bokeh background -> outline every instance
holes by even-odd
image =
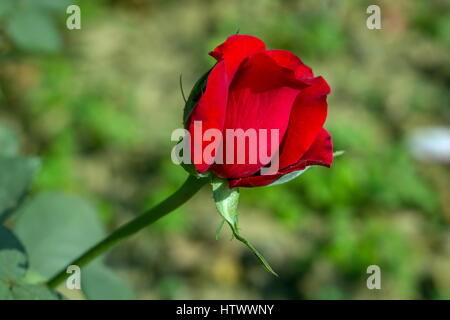
[[[183,102],[178,80],[182,73],[185,92],[214,62],[207,52],[235,32],[259,36],[271,48],[291,50],[327,80],[332,89],[326,128],[333,134],[335,149],[346,151],[331,168],[314,168],[290,183],[274,187],[241,190],[240,217],[242,232],[266,256],[280,276],[276,278],[267,273],[247,249],[237,241],[230,241],[230,233],[224,229],[218,241],[214,236],[220,221],[207,187],[186,205],[113,250],[106,263],[121,276],[139,299],[450,299],[450,176],[448,163],[413,158],[408,148],[408,137],[418,128],[450,125],[450,6],[446,0],[421,1],[231,0],[94,0],[0,0],[0,125],[18,131],[23,152],[41,157],[42,165],[31,192],[54,190],[87,198],[108,230],[112,230],[173,192],[187,176],[184,170],[170,162],[171,131],[181,126]],[[81,7],[82,29],[70,31],[65,27],[67,4],[76,4]],[[381,6],[382,30],[368,30],[366,9],[371,3]],[[373,264],[380,266],[382,274],[382,290],[368,290],[366,268]],[[83,298],[80,293],[64,292],[71,299]]]

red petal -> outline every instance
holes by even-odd
[[[245,35],[234,35],[227,38],[225,42],[217,47],[212,51],[209,54],[214,57],[218,61],[225,60],[227,65],[227,70],[230,80],[232,79],[240,64],[244,59],[256,53],[265,51],[265,45],[260,39],[253,36]]]
[[[297,162],[310,147],[318,135],[325,122],[327,114],[327,104],[326,97],[330,90],[329,86],[322,77],[317,77],[311,82],[311,86],[307,87],[298,95],[291,113],[289,124],[281,149],[280,156],[280,168],[284,168]]]
[[[205,91],[195,108],[193,110],[190,119],[189,130],[191,137],[191,157],[198,172],[202,173],[208,170],[210,166],[204,162],[203,155],[200,163],[195,164],[194,155],[195,145],[203,153],[204,147],[208,145],[210,142],[202,142],[202,138],[205,131],[211,128],[222,130],[225,122],[229,82],[226,70],[225,62],[221,61],[215,66],[209,75]],[[202,137],[196,137],[194,133],[194,121],[201,121],[202,125]]]
[[[288,69],[292,70],[295,74],[298,79],[301,79],[307,77],[312,77],[314,76],[311,68],[305,65],[301,60],[301,59],[291,52],[284,50],[268,50],[267,53],[270,56],[281,66]]]
[[[275,175],[261,175],[235,179],[228,180],[228,184],[230,188],[241,187],[254,187],[265,186],[272,183],[280,178],[283,174],[279,174]]]
[[[256,187],[269,185],[277,180],[284,175],[291,172],[302,170],[309,166],[316,165],[320,165],[330,167],[333,160],[333,150],[331,136],[325,129],[322,129],[314,142],[310,148],[296,164],[284,169],[280,173],[273,175],[257,175],[243,178],[227,180],[230,188],[239,187]]]
[[[301,159],[294,164],[288,167],[281,170],[282,173],[287,173],[295,171],[302,170],[308,166],[315,165],[319,165],[327,167],[331,167],[333,160],[333,148],[331,135],[324,129],[322,128],[318,135],[311,146],[305,154],[301,158]]]
[[[214,49],[210,54],[219,61],[209,75],[205,92],[194,109],[190,118],[189,130],[191,135],[191,151],[193,161],[194,157],[195,144],[199,144],[205,131],[211,128],[222,130],[224,125],[228,94],[228,89],[236,71],[242,61],[250,55],[256,52],[265,50],[265,45],[261,40],[252,36],[238,35],[228,37],[226,41]],[[196,139],[194,132],[194,121],[202,121],[202,136]],[[208,170],[211,165],[205,164],[202,156],[201,163],[195,164],[197,171],[202,173]],[[204,148],[211,142],[205,141],[198,148],[203,153]]]
[[[264,53],[257,53],[248,59],[239,69],[230,87],[224,130],[224,135],[226,129],[257,129],[267,129],[269,139],[271,129],[279,129],[279,143],[285,134],[289,121],[290,113],[296,97],[305,86],[303,82],[297,80],[291,71],[281,67],[271,58]],[[247,142],[245,150],[246,164],[237,164],[237,143],[235,143],[235,155],[234,164],[213,165],[212,170],[218,175],[225,178],[238,178],[250,176],[257,172],[264,165],[259,160],[254,164],[249,164],[249,147]],[[266,154],[272,155],[275,150],[271,150],[271,144],[268,138]],[[229,151],[225,142],[224,160]],[[259,142],[258,140],[257,147],[258,152]]]

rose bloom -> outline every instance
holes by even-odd
[[[209,74],[205,88],[187,122],[187,127],[194,142],[194,121],[201,121],[203,133],[209,129],[219,129],[224,137],[227,129],[265,129],[269,132],[273,129],[279,129],[278,149],[273,151],[269,140],[264,150],[270,156],[279,153],[278,171],[268,175],[260,172],[262,168],[269,165],[258,161],[254,163],[216,163],[209,164],[203,161],[194,165],[199,174],[211,170],[216,176],[227,179],[229,187],[254,187],[272,184],[287,174],[294,175],[312,165],[331,166],[333,158],[331,135],[323,128],[327,114],[327,96],[331,90],[323,77],[315,77],[311,69],[292,53],[284,50],[266,50],[265,44],[258,38],[247,35],[233,35],[209,54],[218,61]],[[210,143],[201,140],[198,149],[202,150]],[[223,159],[230,150],[224,140]],[[248,143],[245,150],[249,160],[249,149]]]

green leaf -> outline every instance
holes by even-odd
[[[70,4],[74,3],[74,1],[64,0],[22,0],[26,6],[31,7],[35,10],[38,9],[42,9],[46,10],[55,11],[55,13],[65,14],[66,10],[66,9]]]
[[[65,268],[77,257],[104,237],[104,232],[96,212],[85,200],[72,196],[56,193],[43,193],[31,200],[20,210],[14,229],[29,253],[30,269],[29,274],[38,274],[38,280],[45,281],[56,273]],[[81,278],[83,291],[88,299],[133,299],[134,295],[131,290],[121,278],[103,264],[101,257],[82,269]]]
[[[185,126],[187,126],[187,122],[193,110],[206,87],[208,77],[212,69],[212,68],[201,76],[199,80],[195,84],[189,95],[189,96],[185,104],[183,115],[183,122]],[[198,173],[194,165],[194,164],[181,163],[181,165],[188,173],[197,177],[206,177],[210,173],[200,174]],[[180,76],[180,86],[182,91],[182,80]],[[182,143],[181,141],[178,143]],[[184,99],[184,92],[183,97]]]
[[[216,179],[212,182],[213,193],[213,197],[217,208],[221,216],[231,225],[233,229],[238,230],[238,211],[237,213],[239,198],[239,189],[237,188],[229,189],[225,181]]]
[[[223,219],[216,230],[216,240],[218,240],[221,232],[225,223],[225,219]]]
[[[6,127],[0,127],[0,155],[5,156],[15,156],[19,154],[19,148],[18,139],[16,133],[12,130]]]
[[[43,285],[23,284],[14,284],[10,286],[4,283],[0,282],[0,300],[62,300],[63,296],[60,294]]]
[[[18,284],[11,287],[9,295],[9,299],[12,300],[62,300],[63,296],[47,287],[43,285],[23,284]]]
[[[39,165],[39,160],[35,158],[17,157],[0,156],[0,223],[7,218],[13,209],[18,205],[29,188],[31,184],[33,176]]]
[[[305,169],[297,171],[292,172],[282,176],[279,179],[268,185],[266,186],[274,186],[278,185],[283,184],[292,180],[296,178],[301,175],[310,168],[312,167],[310,166],[309,166],[305,168]],[[333,157],[336,158],[341,156],[346,152],[344,151],[337,151],[333,153]]]
[[[21,282],[25,276],[28,268],[28,258],[24,247],[12,231],[0,225],[0,300],[47,300],[62,299],[62,296],[43,285],[38,285],[26,284]]]
[[[336,158],[341,156],[346,153],[345,152],[344,150],[340,150],[338,151],[337,151],[333,153],[333,157]]]
[[[212,69],[211,69],[207,72],[197,81],[192,89],[185,105],[183,116],[183,122],[186,126],[187,121],[189,118],[203,91],[205,90],[208,77]]]
[[[15,2],[17,2],[17,0],[3,0],[1,1],[0,2],[0,18],[6,16],[12,12],[14,8]]]
[[[296,178],[302,174],[311,167],[306,167],[305,169],[297,171],[292,172],[284,175],[279,178],[279,179],[268,185],[266,186],[274,186],[286,183]]]
[[[133,292],[123,279],[110,269],[100,262],[96,264],[92,264],[83,269],[81,275],[81,283],[84,294],[89,300],[132,300],[136,298]]]
[[[237,212],[239,197],[239,190],[236,188],[230,189],[228,186],[226,181],[218,179],[215,179],[212,183],[213,192],[213,196],[216,206],[219,213],[222,217],[229,225],[235,238],[245,244],[255,255],[265,268],[268,271],[274,275],[277,276],[276,272],[273,270],[267,261],[257,250],[251,243],[240,235],[238,224],[238,210]]]
[[[4,283],[0,281],[0,301],[5,300],[12,300],[12,298],[10,292],[10,287]]]
[[[28,202],[20,211],[14,229],[17,235],[24,245],[29,255],[30,269],[39,274],[46,280],[67,266],[70,262],[103,238],[104,233],[96,212],[85,200],[73,196],[56,193],[43,193]]]
[[[7,34],[19,48],[26,51],[52,53],[59,51],[61,47],[61,39],[58,31],[50,16],[41,10],[29,9],[23,9],[14,11],[14,14],[10,16],[7,22],[6,29]]]
[[[0,282],[15,282],[21,280],[25,276],[27,269],[28,265],[28,261],[27,256],[25,250],[23,246],[14,234],[8,229],[0,225]]]

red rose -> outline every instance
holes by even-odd
[[[204,161],[194,163],[196,170],[200,173],[210,170],[217,176],[227,179],[230,187],[251,187],[268,185],[275,182],[283,176],[303,170],[312,165],[330,166],[333,159],[331,136],[323,127],[327,114],[327,96],[331,90],[323,77],[314,77],[312,70],[291,52],[282,50],[266,50],[264,43],[256,37],[245,35],[233,35],[209,54],[218,61],[209,74],[204,92],[199,99],[188,120],[187,126],[194,142],[194,121],[202,121],[202,132],[212,128],[220,130],[224,137],[226,129],[279,129],[279,149],[271,150],[270,145],[263,147],[272,156],[276,150],[279,154],[278,171],[269,175],[262,175],[260,170],[269,164],[260,162],[254,163],[215,163],[209,164]],[[204,141],[196,147],[203,150],[210,142]],[[247,160],[252,149],[247,145],[245,151]],[[224,140],[224,158],[229,150]]]

